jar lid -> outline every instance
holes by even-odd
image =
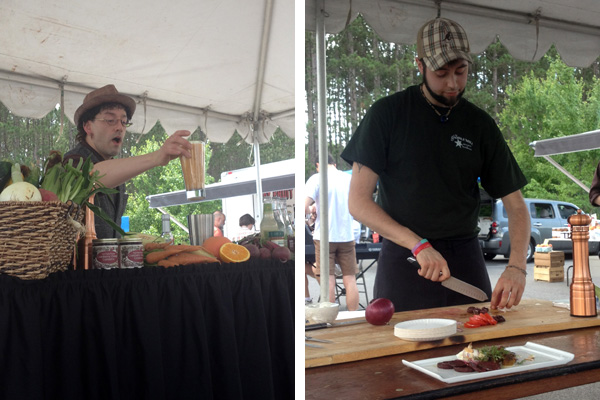
[[[93,244],[117,244],[117,239],[115,238],[105,238],[103,239],[94,239],[92,240]]]

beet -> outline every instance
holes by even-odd
[[[261,257],[261,253],[259,247],[253,244],[249,243],[243,245],[250,253],[250,257],[253,258],[259,258]]]
[[[271,254],[271,258],[280,260],[280,261],[284,262],[289,260],[291,256],[291,253],[289,249],[285,247],[276,247],[278,248],[274,248]]]
[[[270,259],[271,257],[271,251],[268,249],[263,247],[259,249],[260,254],[260,258],[263,259]]]

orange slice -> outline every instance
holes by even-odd
[[[237,263],[249,260],[250,256],[250,251],[243,246],[233,243],[224,243],[220,248],[219,253],[219,257],[222,262],[227,263]]]
[[[227,243],[232,242],[226,237],[209,237],[203,242],[202,246],[211,254],[216,257],[219,257],[219,251],[221,246]]]

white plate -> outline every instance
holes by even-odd
[[[457,325],[456,320],[444,319],[420,319],[418,320],[414,320],[402,322],[395,325],[394,331],[394,335],[404,340],[413,341],[430,341],[439,340],[450,336],[456,333]]]
[[[437,368],[438,362],[456,360],[456,355],[434,358],[412,362],[403,360],[403,364],[426,374],[446,383],[453,383],[527,371],[542,368],[566,364],[575,358],[573,354],[560,350],[530,342],[528,342],[523,346],[507,347],[506,349],[513,352],[517,355],[517,361],[523,360],[531,355],[535,357],[533,361],[526,361],[522,364],[491,371],[463,373],[451,370]]]

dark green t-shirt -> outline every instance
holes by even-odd
[[[371,168],[379,177],[379,204],[395,220],[421,236],[430,239],[468,238],[476,236],[480,198],[477,181],[479,177],[484,188],[493,198],[500,198],[523,187],[527,182],[493,119],[485,112],[463,98],[451,111],[448,122],[443,123],[423,97],[417,85],[381,99],[374,103],[365,116],[341,156],[349,163],[357,162]]]

